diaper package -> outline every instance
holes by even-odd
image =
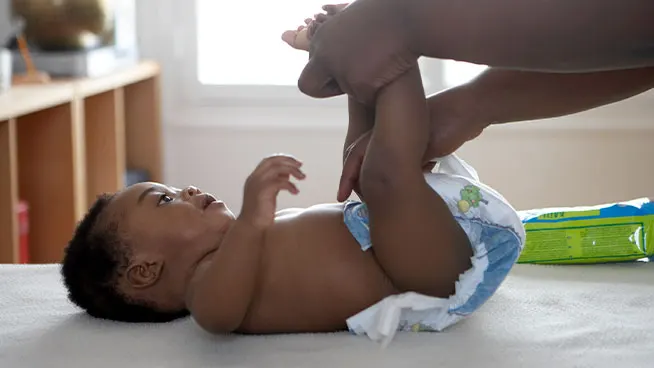
[[[556,264],[583,264],[633,261],[648,258],[654,260],[654,246],[652,237],[654,228],[654,204],[647,197],[630,201],[586,207],[552,208],[518,211],[527,234],[524,248],[517,263]]]

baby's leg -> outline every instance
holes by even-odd
[[[461,273],[470,268],[472,252],[468,238],[455,219],[444,201],[425,181],[422,165],[429,138],[428,115],[425,96],[418,66],[381,90],[376,100],[375,124],[360,176],[361,191],[365,197],[369,212],[372,245],[378,261],[396,287],[404,291],[412,291],[439,297],[446,297],[454,293],[455,282]]]

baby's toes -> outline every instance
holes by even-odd
[[[310,46],[309,41],[307,37],[307,30],[303,28],[302,30],[298,31],[287,31],[282,34],[282,40],[292,47],[299,50],[308,51]]]
[[[297,37],[298,31],[292,31],[291,30],[283,32],[282,36],[282,40],[288,44],[293,47],[295,47],[295,41]]]

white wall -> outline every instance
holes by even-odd
[[[346,123],[344,106],[339,108],[263,108],[259,107],[217,108],[206,114],[196,111],[180,114],[175,111],[175,73],[179,72],[169,59],[174,41],[161,36],[163,27],[170,27],[163,4],[174,0],[140,0],[139,5],[139,25],[142,54],[146,57],[158,59],[164,67],[166,178],[169,183],[177,186],[193,184],[219,195],[237,212],[240,208],[243,181],[262,156],[281,151],[293,154],[303,160],[308,177],[300,186],[301,194],[297,197],[282,195],[279,207],[306,205],[335,199],[341,163],[341,153]],[[654,150],[654,98],[649,95],[585,113],[558,119],[489,129],[478,139],[464,146],[459,154],[476,167],[484,181],[501,192],[519,209],[547,206],[568,206],[624,200],[653,194],[654,172],[650,168]]]
[[[600,203],[653,195],[654,173],[651,169],[650,157],[654,154],[654,129],[488,129],[480,138],[465,145],[458,153],[476,167],[484,181],[501,192],[519,209],[547,206],[567,206]],[[299,197],[282,196],[280,206],[295,206],[334,200],[340,172],[340,156],[344,133],[342,129],[285,127],[255,128],[196,126],[187,127],[171,125],[166,128],[166,167],[168,180],[175,185],[195,184],[219,194],[236,209],[240,208],[241,188],[244,179],[262,156],[281,151],[294,154],[303,160],[308,177],[300,186],[302,193]]]

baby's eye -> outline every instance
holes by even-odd
[[[173,198],[165,194],[164,194],[162,195],[161,195],[159,200],[159,204],[170,202],[174,201],[173,200]]]

